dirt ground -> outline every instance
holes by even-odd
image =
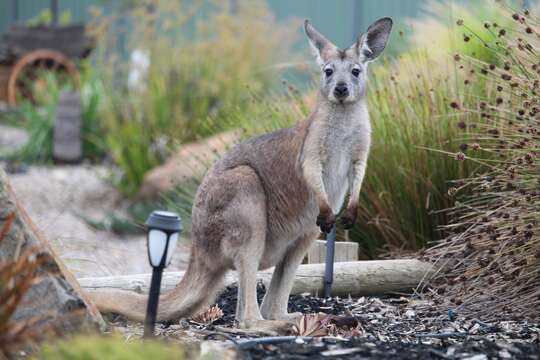
[[[77,165],[73,166],[31,166],[20,172],[8,174],[16,195],[35,222],[50,241],[54,249],[64,261],[77,278],[150,272],[144,235],[121,236],[107,231],[96,230],[87,224],[82,217],[102,221],[110,212],[121,213],[129,204],[112,186],[108,180],[110,170],[103,166],[87,165]],[[168,270],[184,270],[189,251],[185,241],[179,243],[172,262]]]

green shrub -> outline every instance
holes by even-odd
[[[72,91],[72,85],[63,83],[51,72],[45,71],[39,74],[43,86],[35,87],[33,92],[34,100],[20,99],[17,111],[9,117],[9,123],[15,126],[19,126],[27,130],[29,135],[28,142],[18,151],[10,155],[11,158],[30,163],[47,163],[52,161],[54,127],[59,96],[62,91]],[[105,145],[103,137],[103,127],[99,119],[99,108],[102,101],[103,91],[101,82],[93,75],[89,64],[81,63],[82,75],[80,91],[81,99],[81,138],[83,150],[83,157],[95,161],[102,159],[105,155]]]
[[[64,340],[52,345],[45,346],[41,352],[33,358],[43,360],[100,360],[104,359],[119,360],[180,360],[185,358],[185,351],[178,345],[155,341],[137,341],[129,342],[119,337],[80,336],[70,339]]]
[[[102,82],[98,77],[90,62],[84,62],[81,64],[82,70],[80,94],[81,98],[81,113],[82,127],[81,131],[83,154],[84,158],[94,161],[102,160],[107,155],[106,142],[104,136],[104,127],[100,117],[100,108],[103,103],[104,91]]]
[[[131,7],[124,21],[129,23],[126,33],[118,29],[118,21],[113,17],[96,16],[94,27],[99,45],[95,53],[97,70],[103,79],[105,98],[104,105],[100,114],[105,128],[107,145],[112,157],[123,173],[118,185],[126,193],[132,195],[136,193],[146,171],[161,163],[169,147],[212,134],[214,130],[206,125],[208,115],[220,120],[232,109],[245,109],[251,94],[259,94],[269,90],[276,73],[270,68],[287,53],[293,38],[286,29],[291,28],[279,24],[274,20],[263,3],[240,1],[234,13],[221,2],[214,2],[201,8],[198,2],[194,4],[186,1],[157,1],[150,12],[145,5]],[[110,49],[117,49],[118,45],[114,40],[125,42],[127,54],[137,50],[147,54],[150,60],[146,75],[137,86],[127,86],[130,67],[125,55]],[[202,20],[196,14],[205,14]]]
[[[28,141],[19,151],[11,156],[23,162],[31,162],[44,163],[52,161],[53,145],[53,135],[58,99],[61,89],[53,74],[46,72],[39,76],[45,81],[45,88],[40,92],[34,92],[35,97],[35,103],[28,100],[19,100],[18,116],[20,119],[20,125],[28,131]]]

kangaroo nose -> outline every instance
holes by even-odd
[[[337,84],[334,89],[334,94],[337,99],[342,99],[346,98],[349,94],[349,92],[346,84],[342,82],[341,82]]]

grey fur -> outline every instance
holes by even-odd
[[[319,227],[327,232],[334,223],[349,191],[349,201],[340,218],[346,227],[351,227],[356,218],[359,194],[366,167],[371,137],[371,131],[366,96],[367,63],[374,57],[367,57],[357,50],[371,47],[378,50],[372,54],[380,54],[390,31],[391,21],[381,20],[369,29],[377,29],[373,34],[369,32],[348,49],[340,50],[319,33],[306,20],[305,31],[316,53],[321,70],[321,85],[317,107],[308,118],[289,128],[276,131],[247,141],[234,147],[208,171],[197,192],[192,212],[193,238],[191,258],[185,277],[175,290],[166,294],[160,305],[159,319],[163,320],[190,315],[206,303],[211,302],[227,269],[237,269],[240,278],[237,314],[239,324],[246,327],[277,327],[296,315],[287,313],[287,301],[296,271],[310,245],[319,235]],[[140,319],[144,310],[144,302],[126,294],[110,293],[103,296],[93,295],[100,308],[122,313],[132,318]],[[273,278],[260,309],[256,299],[256,271],[275,266]],[[336,98],[334,92],[338,82],[347,86],[347,96]],[[329,77],[324,71],[330,67],[334,71]],[[352,69],[359,69],[358,77],[352,73]]]

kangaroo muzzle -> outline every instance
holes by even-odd
[[[334,94],[335,98],[339,100],[343,100],[347,98],[349,95],[349,90],[346,84],[344,83],[339,83],[335,86],[334,90]]]

